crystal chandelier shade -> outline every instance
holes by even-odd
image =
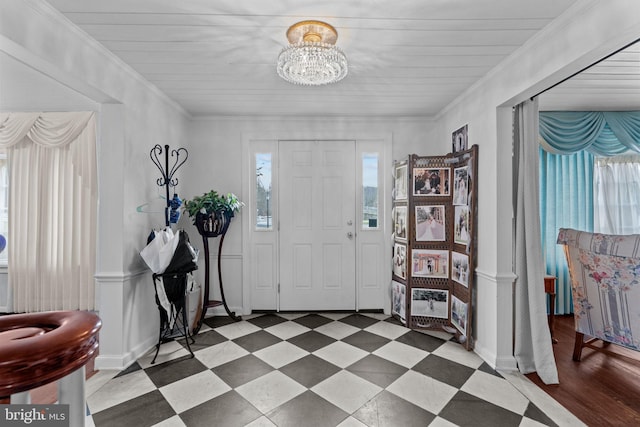
[[[322,85],[337,82],[343,79],[348,74],[348,66],[346,57],[342,50],[335,46],[337,35],[336,30],[328,24],[318,21],[302,21],[290,27],[287,32],[290,45],[284,48],[278,57],[277,70],[280,77],[291,83],[303,85]]]

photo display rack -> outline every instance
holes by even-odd
[[[456,340],[468,350],[473,349],[472,321],[475,281],[474,273],[477,262],[477,160],[478,146],[474,145],[468,149],[441,156],[419,156],[414,154],[394,164],[393,223],[392,314],[411,329],[443,330],[455,335]]]

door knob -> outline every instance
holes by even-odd
[[[352,225],[353,223],[353,221],[352,220],[348,220],[347,223],[347,225]]]
[[[347,232],[347,236],[349,239],[353,239],[354,234],[351,232]]]

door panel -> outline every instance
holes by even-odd
[[[281,198],[280,203],[280,310],[355,310],[356,283],[355,272],[355,167],[355,141],[281,141],[279,145]]]
[[[312,244],[293,244],[293,263],[292,267],[294,272],[292,286],[297,289],[304,290],[312,289]]]

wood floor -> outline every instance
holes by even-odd
[[[554,336],[559,342],[553,345],[555,358],[558,370],[560,384],[548,386],[541,382],[537,374],[530,374],[526,376],[589,426],[640,426],[640,353],[613,345],[608,346],[606,352],[583,348],[581,362],[573,362],[572,357],[575,334],[573,316],[556,316]]]

